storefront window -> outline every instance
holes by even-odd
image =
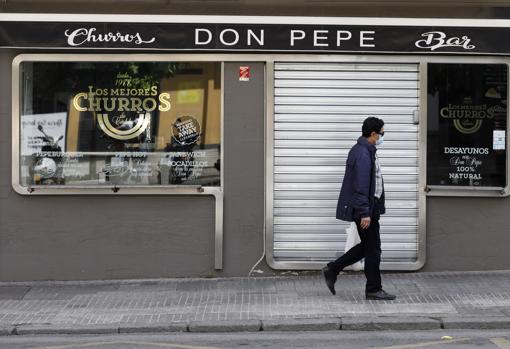
[[[506,64],[428,64],[427,179],[428,185],[483,187],[506,187],[506,161],[507,157],[506,140],[507,118],[507,82],[508,68]]]
[[[20,145],[20,182],[22,186],[129,186],[152,185],[187,185],[220,186],[221,94],[221,63],[187,62],[22,62],[21,66]]]

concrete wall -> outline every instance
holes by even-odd
[[[43,280],[85,280],[90,279],[212,276],[246,275],[262,252],[263,194],[264,85],[263,64],[252,64],[252,80],[242,85],[238,82],[239,63],[226,65],[225,92],[228,97],[225,107],[225,158],[223,163],[225,174],[225,228],[224,271],[214,271],[214,199],[207,196],[25,196],[17,194],[11,189],[11,62],[15,55],[14,51],[0,50],[0,281]]]
[[[489,270],[493,269],[506,270],[510,269],[510,259],[508,255],[508,246],[510,246],[510,221],[508,217],[510,210],[510,198],[451,198],[429,197],[427,201],[427,262],[423,270],[428,271],[459,270]]]
[[[262,244],[264,194],[264,65],[260,63],[233,62],[225,64],[225,132],[223,169],[225,174],[224,239],[224,271],[214,271],[214,200],[208,197],[174,196],[58,196],[30,197],[17,195],[11,187],[11,62],[17,51],[0,49],[0,281],[41,280],[83,280],[90,279],[210,276],[244,276],[262,254]],[[510,224],[507,218],[510,207],[510,198],[451,198],[429,197],[427,201],[427,261],[424,271],[510,269],[510,261],[506,248],[510,243]],[[240,65],[251,65],[251,79],[249,83],[239,81],[238,74]],[[268,270],[264,261],[260,268]]]
[[[226,251],[224,261],[226,267],[224,274],[246,276],[251,268],[263,254],[264,191],[264,135],[265,101],[265,67],[263,63],[244,62],[232,63],[225,63],[224,78],[225,82],[224,149],[225,160],[224,164],[225,178],[224,192],[225,196],[225,208],[224,219],[225,229],[224,246]],[[250,82],[239,82],[239,66],[250,66]]]

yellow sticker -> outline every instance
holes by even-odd
[[[201,83],[193,82],[182,82],[178,83],[177,92],[177,104],[195,104],[200,103],[203,97],[203,90],[201,87]]]

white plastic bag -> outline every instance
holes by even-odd
[[[343,252],[346,252],[356,245],[360,243],[360,239],[358,231],[355,222],[352,222],[351,224],[346,230],[347,237],[345,247],[345,251]],[[346,268],[346,269],[350,270],[357,271],[363,270],[364,266],[364,260],[360,260],[362,261],[357,262]]]

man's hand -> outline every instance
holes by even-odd
[[[361,228],[365,230],[369,227],[371,222],[371,218],[369,217],[362,217],[361,220],[360,224]]]

